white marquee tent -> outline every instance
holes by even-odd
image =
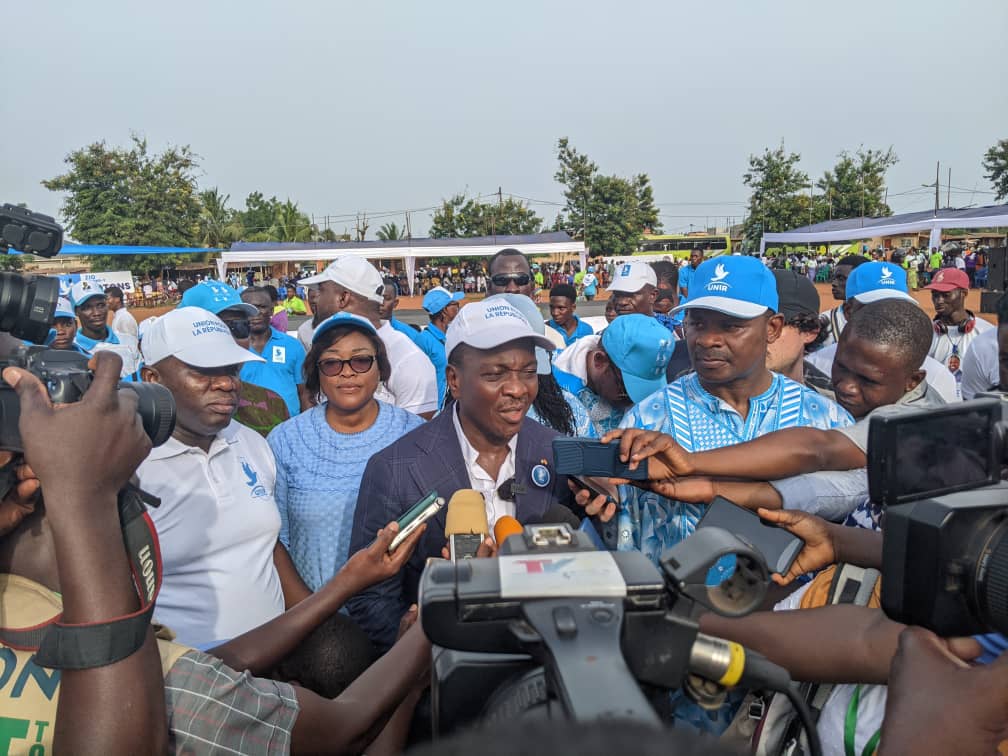
[[[1008,227],[1008,204],[962,209],[943,209],[901,214],[887,217],[846,219],[829,221],[793,229],[786,232],[764,234],[761,240],[760,251],[762,256],[768,243],[784,243],[800,245],[810,245],[814,243],[849,241],[905,234],[926,231],[930,232],[929,247],[940,247],[942,230],[948,228],[989,228]]]
[[[530,257],[554,254],[577,254],[584,270],[587,254],[583,241],[572,240],[565,232],[551,232],[542,234],[445,239],[414,239],[408,240],[323,243],[234,243],[229,251],[222,252],[218,264],[218,271],[222,279],[226,277],[228,265],[239,265],[243,263],[308,262],[333,259],[346,255],[356,255],[370,260],[402,259],[412,289],[417,258],[448,257],[488,257],[505,248],[515,248]]]

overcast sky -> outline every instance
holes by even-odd
[[[816,179],[842,149],[894,147],[901,161],[888,173],[890,204],[896,212],[931,207],[935,162],[941,160],[943,185],[951,166],[953,206],[993,202],[981,165],[982,154],[999,138],[1008,138],[1008,82],[1002,50],[1008,27],[1008,1],[879,0],[826,3],[791,0],[488,2],[429,0],[406,2],[179,0],[170,3],[32,0],[4,5],[0,67],[4,81],[0,103],[0,202],[26,202],[36,210],[56,215],[61,199],[38,182],[61,172],[66,153],[96,140],[124,146],[133,132],[145,136],[156,151],[169,144],[189,144],[202,157],[201,187],[219,186],[238,207],[251,190],[293,200],[315,217],[427,208],[456,192],[512,194],[533,199],[538,214],[551,222],[563,196],[554,179],[557,138],[566,135],[607,174],[649,173],[667,231],[743,215],[747,192],[741,180],[749,155],[781,143],[802,155],[802,168]],[[426,235],[430,213],[414,215],[413,235]],[[403,222],[401,215],[373,220],[369,237],[385,219]],[[340,232],[353,221],[343,217],[332,224]]]

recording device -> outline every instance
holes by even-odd
[[[697,529],[712,527],[721,528],[731,533],[752,547],[763,556],[771,572],[785,575],[804,546],[804,541],[783,528],[761,520],[757,514],[718,495],[711,503],[697,525]]]
[[[523,526],[513,517],[505,515],[498,519],[493,528],[494,540],[501,547],[510,536],[523,533]]]
[[[1002,402],[996,398],[987,398],[937,410],[911,411],[872,418],[869,432],[868,477],[872,500],[885,506],[881,603],[887,615],[897,621],[926,627],[941,635],[966,635],[993,631],[1008,632],[1008,485],[1000,482],[1005,424],[1001,417]]]
[[[439,736],[475,720],[491,722],[523,716],[562,717],[583,720],[618,717],[656,725],[660,720],[641,683],[667,690],[684,686],[700,698],[710,695],[710,689],[745,683],[787,687],[787,673],[735,644],[701,635],[690,616],[698,605],[729,615],[745,614],[762,604],[769,577],[761,555],[722,529],[707,527],[663,554],[660,572],[643,553],[596,551],[587,536],[566,523],[530,525],[500,544],[499,557],[458,563],[431,562],[423,572],[419,593],[421,620],[434,648],[432,709],[435,731]],[[734,573],[720,586],[705,585],[709,567],[728,554],[738,561]]]
[[[629,463],[622,463],[619,458],[620,442],[616,441],[604,444],[595,439],[579,437],[572,438],[560,436],[553,439],[552,443],[556,470],[558,474],[588,477],[623,478],[633,480],[647,480],[647,460],[641,461],[635,470],[629,470]]]
[[[0,331],[10,332],[14,337],[37,343],[43,342],[48,334],[59,296],[59,279],[48,277],[26,276],[10,272],[0,272]],[[62,245],[62,228],[50,217],[5,203],[0,208],[0,250],[5,252],[10,248],[23,252],[49,257],[56,256]]]
[[[19,346],[10,357],[0,360],[0,372],[7,367],[18,367],[29,371],[41,381],[54,404],[68,404],[80,401],[93,379],[93,373],[88,367],[89,357],[73,351],[48,349],[40,346]],[[176,416],[174,399],[169,390],[159,384],[120,382],[118,388],[133,391],[138,397],[138,410],[144,429],[154,446],[159,446],[170,438],[175,426]],[[0,380],[0,449],[23,452],[19,431],[20,407],[18,397],[13,388]]]
[[[479,547],[491,532],[486,513],[486,504],[482,494],[472,489],[462,489],[455,492],[449,501],[446,516],[445,535],[449,543],[450,558],[452,562],[462,559],[470,559],[476,556]]]
[[[425,522],[436,515],[445,505],[444,499],[438,496],[437,491],[431,491],[397,519],[399,529],[388,549],[389,553],[393,553],[405,539]]]

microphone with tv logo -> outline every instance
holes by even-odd
[[[486,514],[486,506],[483,496],[477,491],[470,489],[462,489],[455,492],[449,501],[447,507],[445,534],[449,542],[450,557],[453,562],[459,559],[474,558],[480,545],[488,537],[490,530]]]

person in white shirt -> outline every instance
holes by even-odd
[[[397,331],[389,323],[380,321],[380,307],[383,302],[384,283],[380,272],[363,258],[349,255],[335,259],[321,274],[301,280],[302,285],[318,284],[319,294],[315,309],[321,321],[339,312],[346,312],[363,317],[373,324],[384,344],[392,367],[392,372],[388,381],[379,387],[376,398],[428,419],[437,411],[439,405],[436,374],[430,360],[408,337]]]
[[[116,286],[112,286],[105,289],[108,309],[114,314],[111,325],[113,331],[120,335],[126,334],[138,340],[138,325],[136,320],[126,308],[122,289]]]
[[[173,629],[182,643],[203,649],[233,638],[278,616],[310,593],[297,573],[288,553],[279,542],[280,516],[274,499],[275,461],[267,442],[258,434],[231,419],[238,406],[239,372],[243,363],[262,359],[237,345],[224,321],[208,311],[197,307],[181,307],[162,316],[150,326],[143,337],[144,380],[165,385],[175,397],[177,420],[171,440],[152,451],[137,472],[140,488],[161,499],[161,505],[149,511],[158,532],[163,563],[163,583],[154,612],[159,621]]]
[[[908,292],[906,272],[898,265],[880,261],[873,261],[854,268],[847,280],[845,291],[847,298],[843,306],[847,319],[862,305],[891,298],[902,299],[918,304]],[[949,370],[929,356],[920,367],[926,371],[926,380],[929,386],[937,392],[946,403],[953,403],[961,400],[957,382]],[[831,375],[833,362],[837,349],[837,344],[831,344],[807,356],[806,360],[827,375]]]
[[[998,327],[987,330],[974,339],[962,360],[962,375],[961,388],[964,400],[970,401],[982,392],[995,391],[1008,389],[1008,364],[1004,365],[1005,373],[1002,377],[1001,353],[1008,355],[1008,295],[1001,297],[996,306]]]
[[[929,356],[944,365],[960,385],[963,378],[962,361],[976,339],[984,333],[994,330],[994,325],[966,310],[965,304],[970,285],[969,278],[965,272],[956,268],[946,268],[938,271],[926,289],[930,290],[936,313],[934,320],[934,335]]]

